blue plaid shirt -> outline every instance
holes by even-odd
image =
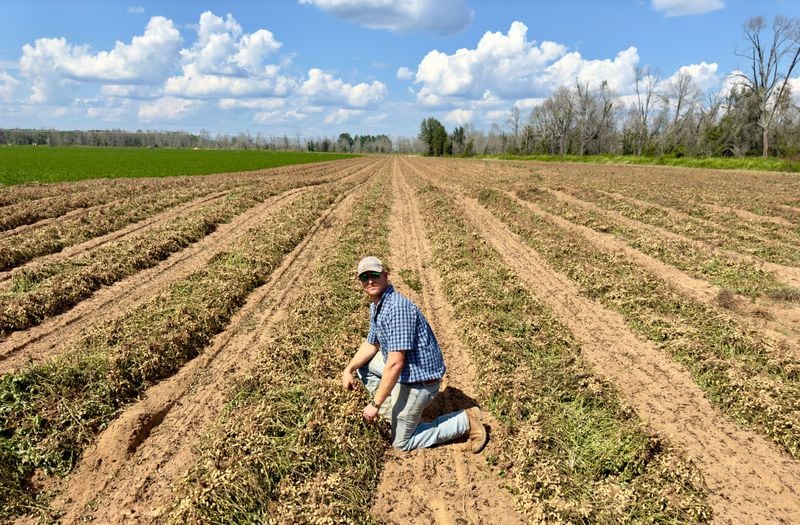
[[[376,307],[373,302],[370,306],[370,327],[366,342],[379,346],[385,363],[390,351],[405,351],[405,363],[398,381],[405,384],[442,378],[445,372],[445,366],[440,348],[431,327],[418,307],[411,301],[388,285]]]

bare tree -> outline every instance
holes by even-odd
[[[636,155],[641,157],[644,146],[647,142],[649,137],[649,120],[654,101],[653,99],[659,79],[660,72],[656,69],[636,67],[635,72],[635,84],[634,86],[636,98]]]
[[[757,102],[759,110],[757,123],[762,132],[762,155],[767,158],[769,150],[769,133],[777,113],[781,107],[780,101],[784,99],[789,87],[789,80],[800,59],[800,19],[778,15],[773,19],[771,40],[762,36],[768,27],[764,17],[758,16],[749,19],[744,25],[744,34],[749,50],[737,54],[747,59],[750,63],[750,72],[739,74],[745,85]]]
[[[672,113],[672,117],[666,131],[670,142],[669,146],[673,148],[685,140],[686,124],[694,118],[701,96],[701,92],[691,75],[680,73],[674,79],[669,82],[661,96],[668,111]]]
[[[519,107],[515,105],[511,110],[506,123],[509,125],[512,135],[511,141],[512,143],[510,148],[514,154],[517,152],[519,141],[519,134],[521,118],[521,111]]]
[[[568,152],[570,136],[574,125],[575,103],[574,93],[569,88],[562,86],[555,91],[551,97],[543,105],[546,109],[550,111],[551,117],[550,122],[552,126],[551,133],[555,143],[558,147],[558,155],[566,155]]]
[[[599,91],[595,93],[590,90],[588,82],[582,84],[576,80],[576,90],[575,94],[576,106],[577,146],[577,154],[583,156],[586,152],[589,144],[598,140],[611,119],[614,102],[610,94],[607,81],[602,82]]]

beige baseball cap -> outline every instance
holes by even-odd
[[[359,262],[357,270],[357,276],[367,271],[382,272],[384,271],[384,266],[380,259],[374,256],[366,256]]]

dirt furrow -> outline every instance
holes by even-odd
[[[32,361],[44,360],[58,352],[68,342],[78,337],[92,326],[101,324],[121,315],[145,301],[162,289],[203,267],[212,258],[245,234],[250,226],[258,223],[263,214],[278,204],[296,197],[306,189],[301,188],[291,190],[271,198],[226,224],[222,224],[217,230],[200,241],[174,254],[157,265],[100,290],[68,311],[26,331],[14,332],[0,343],[0,373],[8,373],[19,368]]]
[[[33,263],[45,263],[79,256],[91,250],[98,248],[152,226],[164,223],[166,219],[186,214],[203,205],[218,200],[235,191],[244,191],[271,182],[256,178],[257,175],[236,177],[232,175],[228,180],[225,175],[216,175],[201,179],[197,184],[218,186],[220,191],[214,191],[214,187],[204,192],[203,196],[198,197],[187,203],[168,209],[153,216],[130,224],[120,229],[75,245],[66,247],[57,253],[36,258]],[[304,170],[281,168],[268,173],[279,176],[284,180],[303,177],[335,178],[341,174],[347,175],[350,170],[357,169],[359,165],[366,164],[364,160],[354,166],[351,162],[345,166],[328,165],[314,168],[306,166]],[[76,213],[85,213],[87,209],[80,209],[61,217],[42,221],[33,225],[22,226],[12,231],[19,233],[38,226],[46,226],[46,223],[61,222]],[[0,273],[0,283],[12,278],[16,271],[31,263],[27,263]],[[0,232],[0,240],[5,232]],[[62,235],[56,231],[53,235]]]
[[[464,205],[474,223],[515,273],[551,307],[580,343],[584,354],[599,376],[614,383],[626,400],[649,425],[685,451],[702,472],[710,491],[710,500],[718,522],[743,523],[793,523],[800,515],[800,470],[797,464],[755,433],[738,427],[716,410],[704,396],[685,369],[665,356],[653,345],[634,336],[620,316],[581,296],[576,286],[566,277],[554,271],[501,222],[472,199],[464,199]]]
[[[610,253],[621,253],[654,275],[673,285],[686,296],[703,303],[717,307],[721,305],[741,322],[756,326],[767,336],[780,345],[776,352],[782,355],[790,354],[800,358],[800,350],[796,345],[800,332],[800,310],[781,306],[761,300],[755,300],[724,291],[719,287],[703,280],[697,279],[674,267],[668,265],[630,246],[613,235],[599,232],[585,226],[573,223],[561,217],[549,213],[536,204],[519,198],[511,192],[504,193],[538,215],[546,218],[563,229],[577,233],[595,245]]]
[[[765,269],[775,274],[777,278],[785,284],[796,287],[800,287],[800,268],[780,265],[739,253],[719,248],[697,240],[687,238],[659,227],[646,224],[626,217],[618,212],[602,208],[592,203],[586,202],[564,192],[553,189],[547,189],[550,193],[560,200],[583,207],[596,212],[604,214],[618,223],[628,227],[650,232],[654,235],[691,244],[702,250],[710,250],[721,254],[726,257],[736,260],[744,261],[761,266]]]
[[[337,226],[350,210],[363,185],[358,186],[321,216],[305,238],[274,273],[269,282],[254,292],[245,305],[234,317],[226,330],[215,338],[208,350],[182,368],[175,376],[152,387],[141,401],[127,409],[100,437],[96,446],[88,450],[77,469],[64,484],[54,506],[64,512],[61,523],[94,521],[100,523],[154,523],[168,509],[174,498],[174,490],[195,462],[198,441],[220,413],[227,399],[228,387],[256,361],[255,356],[264,342],[271,337],[271,328],[279,319],[297,284],[316,262],[318,254],[335,242]],[[265,209],[252,219],[257,222]]]
[[[219,225],[215,231],[201,240],[174,254],[155,266],[137,273],[110,286],[102,288],[68,311],[26,331],[14,332],[0,342],[0,374],[11,372],[30,362],[46,359],[64,347],[64,343],[78,337],[89,328],[114,318],[133,308],[170,284],[194,272],[246,233],[251,226],[257,224],[264,213],[272,207],[287,199],[292,199],[309,188],[296,188],[273,197],[224,224]],[[167,216],[149,226],[155,227],[171,219]],[[361,170],[346,177],[360,177]],[[364,169],[370,169],[368,164]]]
[[[772,223],[782,226],[793,227],[794,223],[786,218],[773,216],[759,215],[744,209],[734,208],[708,203],[700,203],[699,205],[713,212],[718,213],[728,214],[732,213],[747,221],[759,224],[762,223]]]
[[[0,272],[0,284],[14,277],[16,273],[31,263],[40,264],[73,258],[82,255],[87,252],[118,240],[152,226],[156,226],[181,215],[187,214],[195,209],[221,199],[230,194],[232,190],[226,190],[206,195],[138,222],[133,223],[121,229],[76,245],[70,246],[57,253],[36,258],[23,265],[4,272]]]
[[[389,452],[373,506],[373,514],[384,523],[430,523],[438,525],[464,523],[523,523],[522,517],[517,514],[513,500],[490,471],[483,456],[472,455],[461,443],[405,453],[396,451]],[[403,176],[399,161],[394,160],[392,186],[395,199],[390,222],[390,255],[387,259],[395,284],[422,308],[436,334],[444,353],[447,370],[440,394],[429,409],[431,417],[474,405],[476,374],[470,356],[457,337],[453,312],[445,297],[439,276],[430,268],[431,254],[421,217]],[[421,283],[421,292],[414,291],[402,278],[400,272]],[[492,454],[492,441],[483,454]],[[492,419],[489,425],[496,428],[499,423]]]

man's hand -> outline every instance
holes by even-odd
[[[342,385],[345,390],[353,390],[355,387],[355,382],[354,378],[353,373],[348,367],[343,370],[342,377]]]
[[[366,421],[370,422],[374,422],[378,415],[379,409],[370,403],[363,409],[363,416]]]

